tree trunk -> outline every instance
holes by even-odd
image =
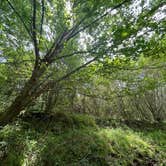
[[[20,113],[23,110],[34,100],[41,94],[37,93],[36,93],[38,89],[39,79],[43,74],[45,70],[45,68],[38,68],[34,70],[30,79],[29,80],[25,85],[18,96],[15,99],[12,103],[7,110],[0,115],[0,125],[3,126],[4,126],[14,120]]]
[[[31,100],[27,98],[25,99],[24,96],[20,95],[19,95],[12,104],[7,110],[8,111],[6,111],[0,115],[0,125],[3,126],[9,123],[17,117],[18,114],[19,116],[19,114],[27,105],[28,104],[24,103],[25,100],[27,101]],[[29,103],[28,101],[27,103]]]

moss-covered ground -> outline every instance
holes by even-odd
[[[0,165],[3,166],[121,166],[165,166],[166,162],[166,133],[164,129],[156,128],[152,127],[151,130],[146,130],[146,126],[142,129],[136,128],[132,128],[122,124],[115,127],[114,125],[97,125],[94,118],[88,116],[71,114],[57,113],[56,114],[47,116],[43,114],[37,114],[20,117],[18,121],[12,124],[6,126],[0,130]]]

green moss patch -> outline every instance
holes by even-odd
[[[49,123],[40,119],[38,122],[35,118],[25,120],[14,125],[8,125],[1,130],[0,131],[0,165],[15,166],[22,166],[26,165],[31,166],[98,166],[117,166],[121,165],[125,166],[152,165],[164,165],[164,154],[159,151],[157,143],[151,141],[150,139],[159,133],[155,133],[152,137],[150,134],[146,133],[135,132],[130,129],[114,128],[116,129],[106,129],[97,127],[92,117],[69,114],[71,115],[58,113],[54,117],[54,122],[49,127],[43,127]],[[40,130],[35,129],[41,125]],[[58,133],[57,130],[61,130]]]

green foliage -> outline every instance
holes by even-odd
[[[145,131],[143,134],[144,138],[148,138],[153,144],[157,144],[157,145],[159,149],[159,150],[165,152],[162,154],[166,153],[165,144],[166,146],[166,136],[165,132],[161,131],[163,130],[157,129],[152,130],[154,131]]]
[[[165,84],[165,72],[164,68],[165,56],[165,37],[164,33],[165,27],[165,22],[158,17],[164,15],[163,5],[163,1],[153,1],[137,3],[133,1],[128,1],[121,6],[122,0],[107,0],[103,1],[99,0],[77,1],[72,0],[68,1],[64,0],[52,0],[48,1],[44,1],[44,7],[41,1],[36,1],[36,15],[35,22],[36,26],[35,30],[36,34],[37,45],[40,54],[41,64],[35,68],[43,70],[42,73],[35,86],[35,91],[51,80],[58,81],[58,88],[49,88],[54,91],[53,96],[57,96],[56,104],[56,110],[64,110],[73,109],[75,105],[79,105],[83,97],[77,97],[81,94],[103,98],[115,98],[116,94],[121,94],[125,96],[138,94],[146,91],[153,90],[162,84]],[[0,101],[2,111],[13,102],[15,97],[23,90],[26,83],[32,75],[35,62],[34,49],[34,43],[32,38],[33,30],[32,26],[33,20],[33,3],[27,0],[14,0],[12,1],[4,1],[0,2],[0,12],[1,16],[0,23],[0,34],[1,38],[0,45]],[[98,57],[95,62],[85,69],[74,70],[94,57]],[[45,106],[48,98],[46,89],[39,100]],[[50,65],[44,61],[50,56],[45,57],[53,50],[54,53],[49,61],[53,61]],[[100,102],[96,100],[95,102],[102,106],[104,102],[101,99]],[[63,39],[71,35],[72,31],[73,37],[67,40]],[[38,108],[40,104],[38,101],[34,104]],[[118,87],[119,82],[126,87]],[[101,110],[105,109],[105,104],[103,109],[96,105]],[[1,59],[5,61],[5,63],[1,63]],[[156,14],[160,15],[155,19]],[[89,100],[91,104],[94,102]],[[90,110],[94,109],[90,106]],[[33,95],[37,94],[34,91]]]
[[[134,164],[144,165],[153,164],[162,165],[164,162],[161,157],[165,157],[163,152],[164,148],[161,146],[165,145],[165,134],[155,130],[150,132],[145,131],[141,132],[135,132],[128,128],[128,129],[117,128],[115,129],[108,129],[92,127],[94,124],[93,120],[86,116],[73,115],[69,115],[68,119],[72,118],[76,126],[71,128],[67,121],[68,130],[64,129],[64,132],[56,132],[50,129],[51,127],[46,129],[41,126],[42,130],[37,132],[33,127],[25,128],[24,124],[19,122],[17,125],[9,125],[0,130],[1,163],[2,165],[6,164],[15,166],[16,165],[37,165],[46,165],[50,166],[55,165],[59,166],[63,165],[80,166],[78,165],[93,166],[101,166],[136,165]],[[61,121],[62,127],[66,120],[68,115],[61,113],[57,113],[59,120],[57,117],[58,123],[54,122],[54,127],[58,128],[58,124]],[[42,123],[46,125],[46,120]],[[25,123],[31,123],[30,121]],[[157,147],[162,147],[160,149]],[[82,127],[75,127],[80,126]]]
[[[53,132],[58,133],[63,133],[66,131],[73,129],[83,129],[87,127],[94,128],[94,129],[98,127],[97,126],[93,117],[92,116],[84,115],[79,115],[71,113],[65,113],[61,111],[62,112],[58,111],[60,112],[52,113],[53,114],[43,113],[38,112],[36,113],[34,112],[26,114],[21,117],[20,123],[21,123],[23,128],[25,129],[32,128],[39,132],[43,132],[43,130],[47,129]]]
[[[93,117],[82,115],[77,115],[72,112],[92,114],[100,118],[105,116],[117,119],[140,120],[155,122],[164,121],[166,117],[165,106],[165,87],[166,79],[165,64],[166,60],[165,51],[166,42],[165,29],[165,21],[160,17],[164,16],[164,0],[141,1],[137,3],[129,1],[122,5],[123,0],[61,0],[37,1],[35,6],[30,0],[11,0],[7,1],[1,0],[0,5],[0,111],[5,111],[12,102],[16,107],[16,112],[20,113],[25,107],[25,115],[20,115],[17,122],[6,126],[0,131],[0,157],[2,165],[53,165],[90,166],[149,165],[162,164],[164,156],[165,132],[143,130],[142,134],[131,130],[118,128],[121,124],[116,121],[104,121],[103,126],[116,127],[116,129],[108,129],[98,128]],[[44,112],[29,112],[32,106]],[[95,57],[96,61],[87,67],[86,63]],[[157,150],[164,152],[161,157]],[[152,128],[145,123],[140,125]],[[35,57],[40,63],[35,63]],[[68,110],[72,113],[63,113]],[[137,129],[142,127],[136,124]],[[133,130],[135,125],[131,122]]]

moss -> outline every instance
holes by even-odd
[[[117,128],[113,129],[106,129],[97,127],[93,118],[87,116],[63,113],[58,112],[53,116],[54,121],[48,129],[43,126],[49,123],[47,121],[42,121],[40,116],[40,122],[42,125],[41,130],[37,130],[33,125],[40,126],[34,122],[37,122],[36,118],[32,118],[32,121],[28,120],[27,119],[26,124],[30,126],[26,128],[24,122],[6,126],[0,132],[0,140],[2,143],[2,151],[5,153],[1,159],[0,165],[5,166],[19,166],[23,165],[34,166],[71,166],[117,166],[121,165],[125,166],[144,165],[162,165],[164,156],[165,155],[160,155],[157,143],[157,139],[161,139],[155,135],[163,136],[162,146],[165,144],[163,134],[155,132],[150,134],[146,132],[143,134],[139,132],[135,132],[130,129]],[[59,128],[62,132],[54,132]],[[155,138],[153,143],[150,138]],[[33,124],[29,123],[33,122]]]
[[[137,163],[142,164],[140,165],[146,164],[151,161],[152,158],[157,162],[157,159],[154,159],[155,157],[155,152],[151,145],[147,142],[142,139],[139,135],[129,130],[125,130],[118,128],[116,129],[107,129],[101,130],[99,134],[103,135],[105,137],[105,141],[108,141],[107,146],[110,146],[110,149],[112,149],[112,155],[113,153],[115,157],[110,157],[109,160],[110,163],[115,162],[114,159],[120,162],[117,164],[123,163],[123,165],[128,165],[129,163],[133,166],[137,159]]]

